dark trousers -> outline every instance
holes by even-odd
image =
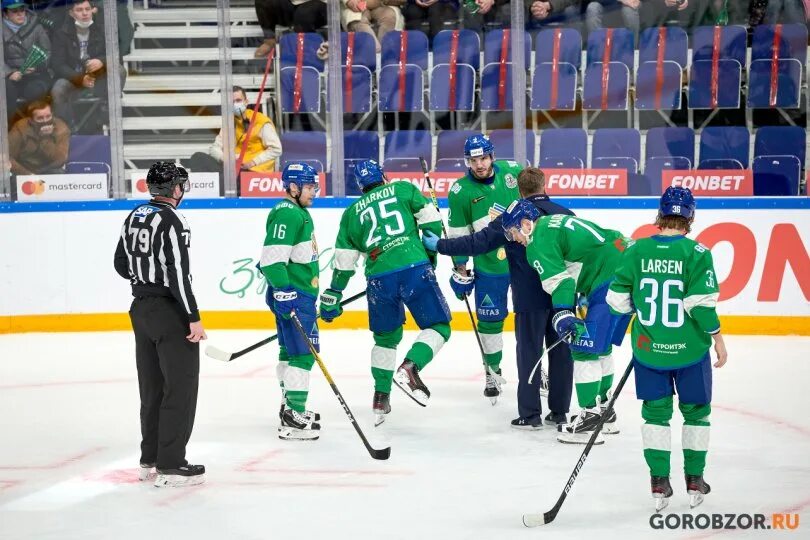
[[[547,347],[559,339],[551,324],[550,310],[515,313],[515,334],[517,342],[516,353],[519,380],[517,394],[519,416],[526,418],[538,417],[542,412],[539,390],[540,380],[539,367],[532,384],[528,382],[530,373],[543,351],[543,339]],[[573,364],[568,346],[562,343],[549,352],[548,359],[549,390],[548,404],[551,411],[555,413],[568,413],[572,394],[573,374]]]
[[[189,342],[186,338],[189,332],[189,321],[180,304],[172,298],[162,297],[139,297],[134,299],[130,311],[136,344],[136,359],[141,403],[140,414],[142,439],[141,446],[141,463],[156,463],[158,469],[173,469],[187,464],[185,457],[186,449],[193,427],[195,417],[199,375],[199,344]]]
[[[291,0],[254,0],[255,9],[257,14],[257,19],[262,30],[265,38],[274,38],[276,25],[292,27],[294,32],[314,32],[327,24],[327,4],[319,0],[310,0],[298,5],[293,5]]]
[[[403,7],[403,14],[405,21],[405,30],[420,30],[422,22],[427,21],[429,26],[429,39],[432,40],[438,32],[446,28],[458,28],[458,9],[451,4],[439,1],[427,7],[418,6],[414,3],[409,3]],[[444,26],[446,21],[449,26]]]

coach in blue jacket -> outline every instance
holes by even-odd
[[[501,216],[489,223],[488,227],[472,235],[451,239],[440,239],[428,231],[424,232],[423,241],[427,249],[446,255],[462,255],[473,256],[487,253],[500,247],[505,246],[509,267],[513,306],[515,313],[516,354],[519,380],[517,393],[519,417],[512,421],[512,426],[521,429],[539,429],[543,422],[539,390],[540,378],[537,374],[533,383],[529,384],[529,375],[543,351],[543,337],[547,346],[557,341],[558,337],[551,324],[551,298],[542,288],[536,272],[527,262],[525,248],[517,242],[509,242],[503,232]],[[564,342],[549,352],[549,389],[548,402],[550,411],[545,420],[547,424],[553,425],[566,422],[571,398],[573,378],[573,365],[568,347]],[[545,192],[545,178],[541,169],[528,167],[518,175],[518,185],[521,196],[532,202],[543,215],[560,214],[574,215],[572,211],[550,201]]]

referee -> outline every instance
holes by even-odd
[[[155,480],[155,486],[184,486],[204,483],[204,465],[189,465],[185,458],[186,448],[194,424],[199,378],[199,341],[206,338],[192,289],[189,257],[190,231],[184,217],[175,210],[189,186],[187,171],[171,162],[156,162],[149,170],[146,181],[152,200],[134,209],[125,220],[115,254],[114,265],[117,273],[130,282],[134,299],[129,312],[135,336],[140,399],[141,441],[140,480]]]

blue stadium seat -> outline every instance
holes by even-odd
[[[571,29],[556,28],[541,30],[536,37],[535,65],[533,78],[530,108],[534,110],[574,110],[576,105],[576,98],[577,76],[581,61],[582,40],[578,31]]]
[[[463,164],[464,154],[464,144],[467,138],[481,132],[468,130],[443,130],[438,133],[437,138],[436,151],[437,167],[439,160],[461,160]],[[453,170],[451,169],[442,169],[445,170]]]
[[[804,129],[799,127],[783,127],[762,127],[757,130],[755,138],[753,167],[754,175],[754,195],[797,195],[801,172],[804,168],[806,146],[806,134]]]
[[[659,127],[648,130],[646,140],[644,174],[650,183],[652,195],[661,194],[661,171],[669,169],[687,170],[693,168],[694,158],[694,130],[685,127],[679,128]]]
[[[367,67],[373,72],[376,68],[376,44],[372,35],[364,32],[341,32],[341,51],[342,65],[347,65],[351,59],[351,65],[359,65]],[[351,53],[351,58],[348,54]]]
[[[635,129],[605,128],[595,130],[593,138],[591,163],[593,168],[625,168],[630,173],[635,173],[639,171],[641,141],[639,132]]]
[[[636,77],[636,108],[640,110],[670,110],[681,109],[682,70],[687,66],[688,43],[686,32],[678,27],[648,28],[642,32],[639,42],[639,65]]]
[[[480,66],[480,40],[479,36],[475,31],[467,29],[460,30],[441,30],[433,39],[433,65],[450,64],[453,54],[454,47],[456,52],[455,59],[456,63],[471,65],[477,73]]]
[[[689,109],[709,109],[738,108],[740,104],[740,86],[742,78],[742,68],[745,64],[746,46],[746,29],[740,26],[696,27],[693,32],[693,53],[689,89]]]
[[[434,111],[474,111],[475,83],[476,72],[470,64],[444,64],[434,65],[431,75],[429,110]]]
[[[106,170],[109,171],[111,162],[111,155],[110,140],[108,136],[104,135],[71,135],[69,145],[67,163],[81,163],[86,164],[90,163],[106,165]]]
[[[511,80],[512,76],[511,47],[511,30],[499,30],[491,30],[485,35],[484,52],[484,65],[481,72],[481,111],[505,111],[512,110],[512,87]],[[529,34],[524,31],[525,41],[525,48],[524,52],[525,68],[528,69],[530,61],[530,55],[531,39]]]
[[[317,57],[316,52],[323,39],[318,33],[293,33],[282,36],[280,40],[280,92],[281,112],[286,113],[320,113],[321,81],[321,74],[324,68],[324,62]]]
[[[747,127],[707,127],[702,130],[700,138],[699,161],[698,169],[747,169],[749,164],[749,132]]]
[[[441,158],[436,161],[435,171],[442,172],[457,172],[466,173],[467,167],[463,158]]]
[[[430,131],[420,130],[401,130],[389,132],[385,135],[384,160],[384,170],[391,172],[397,171],[412,172],[422,172],[419,157],[423,157],[430,166],[432,162],[432,143]]]
[[[373,74],[376,70],[376,44],[373,37],[369,34],[364,32],[341,32],[341,41],[342,91],[344,113],[366,113],[372,111],[372,104]],[[329,102],[332,96],[327,93],[327,112],[329,109]]]
[[[379,110],[383,112],[393,112],[420,111],[424,109],[423,99],[424,75],[428,65],[428,42],[427,37],[424,33],[415,31],[391,31],[384,35],[381,46],[381,68],[379,73],[378,92],[378,98]]]
[[[545,130],[541,133],[539,164],[540,168],[548,167],[557,168],[584,168],[587,163],[587,135],[585,130],[576,128],[555,128]]]
[[[511,30],[496,29],[490,31],[485,34],[484,43],[484,66],[490,64],[507,63],[511,63]],[[530,68],[531,37],[528,32],[524,32],[525,40],[524,60],[526,69]]]
[[[358,195],[362,194],[357,185],[354,175],[354,170],[357,162],[368,159],[379,160],[379,139],[376,131],[348,131],[344,133],[344,150],[345,192],[347,196]]]
[[[749,79],[747,103],[749,108],[799,108],[802,73],[807,57],[807,26],[798,24],[756,25],[753,34],[751,63],[749,69]]]
[[[514,148],[513,130],[509,129],[495,129],[488,135],[495,148],[495,155],[497,159],[514,160],[515,153]],[[534,155],[535,139],[533,131],[529,129],[525,131],[526,157],[529,165],[534,163]]]
[[[325,172],[327,161],[327,146],[326,135],[324,132],[312,131],[286,131],[281,134],[280,138],[283,150],[279,165],[280,171],[285,167],[287,163],[295,161],[304,162],[310,165],[320,172]]]
[[[588,36],[587,47],[586,66],[584,78],[582,104],[583,110],[626,110],[628,106],[627,99],[630,81],[630,72],[634,63],[633,32],[625,28],[603,28],[592,31]]]

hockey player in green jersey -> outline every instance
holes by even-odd
[[[280,417],[279,438],[287,440],[316,440],[319,436],[318,415],[306,410],[310,373],[315,360],[307,343],[291,320],[293,310],[315,347],[319,351],[319,337],[315,304],[319,289],[318,279],[319,273],[317,244],[315,239],[313,220],[306,208],[310,206],[318,191],[318,175],[316,170],[307,164],[294,162],[287,165],[282,173],[282,181],[288,195],[270,211],[266,224],[266,234],[259,267],[269,283],[265,300],[275,316],[280,350],[277,372],[282,392],[282,406]]]
[[[582,218],[563,214],[540,217],[539,211],[528,201],[520,199],[507,208],[502,219],[504,229],[508,236],[526,246],[526,255],[529,263],[537,272],[543,288],[551,296],[554,313],[552,320],[555,331],[562,337],[568,336],[574,364],[574,380],[577,397],[581,411],[566,425],[559,425],[558,441],[566,443],[586,444],[606,408],[613,379],[612,345],[621,343],[629,321],[629,316],[613,316],[605,300],[609,283],[620,260],[622,252],[631,241],[617,231],[603,228]],[[587,315],[583,321],[573,313],[577,293],[586,296],[588,305]],[[615,412],[603,424],[602,433],[619,433],[615,428]],[[605,442],[600,434],[594,444]]]
[[[496,218],[514,201],[519,198],[517,187],[517,176],[523,168],[514,161],[495,160],[494,147],[486,135],[473,135],[465,140],[464,155],[468,170],[467,174],[455,183],[448,194],[449,213],[448,238],[455,238],[472,234],[486,228],[490,221]],[[502,379],[500,366],[503,352],[503,325],[508,313],[507,298],[509,283],[509,272],[505,249],[501,247],[493,251],[473,258],[473,272],[466,270],[467,257],[452,257],[455,265],[450,284],[457,297],[462,299],[474,290],[478,331],[480,335],[487,368],[484,394],[495,404],[501,392]]]
[[[328,323],[341,315],[342,292],[355,272],[355,266],[361,255],[365,255],[369,325],[374,337],[370,368],[375,382],[373,409],[379,426],[391,409],[389,399],[392,381],[421,406],[426,406],[431,393],[418,375],[436,355],[450,337],[450,311],[437,283],[431,260],[435,260],[435,252],[429,257],[420,240],[419,230],[428,230],[438,235],[441,230],[441,219],[438,211],[416,187],[407,182],[388,182],[382,168],[374,160],[365,160],[356,165],[355,175],[363,195],[343,212],[335,245],[334,271],[330,287],[321,294],[320,317]],[[404,305],[408,308],[421,332],[394,375],[397,346],[403,337]]]
[[[694,219],[695,201],[689,189],[669,186],[661,198],[656,224],[660,231],[658,235],[639,240],[626,251],[608,292],[607,301],[613,311],[624,314],[635,311],[636,317],[632,326],[633,357],[637,398],[642,399],[642,437],[645,459],[650,470],[652,493],[656,500],[656,511],[663,509],[673,493],[669,480],[671,436],[670,423],[673,412],[673,395],[677,391],[680,411],[683,416],[682,439],[686,485],[692,507],[700,504],[710,488],[703,478],[709,439],[712,386],[712,372],[709,350],[713,338],[717,360],[713,366],[720,368],[726,363],[727,354],[716,310],[719,291],[711,254],[708,248],[686,237]]]

